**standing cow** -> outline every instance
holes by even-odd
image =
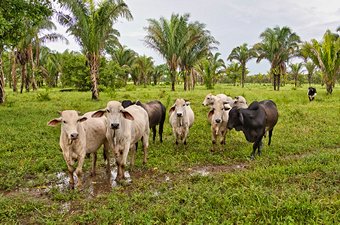
[[[176,99],[175,104],[170,108],[169,113],[169,121],[173,131],[176,141],[176,145],[178,145],[179,141],[186,145],[187,135],[188,137],[190,127],[193,125],[194,121],[194,113],[190,106],[190,103],[186,101],[183,99]]]
[[[309,87],[308,90],[307,94],[309,99],[309,101],[313,101],[315,97],[317,94],[316,88],[312,87]]]
[[[161,144],[163,141],[162,137],[164,124],[164,123],[166,115],[166,109],[165,107],[160,101],[156,100],[145,103],[143,103],[139,101],[133,102],[130,100],[123,100],[122,103],[123,107],[126,108],[129,106],[136,104],[142,107],[147,111],[149,118],[149,126],[151,130],[152,128],[153,134],[153,142],[155,142],[156,132],[156,126],[159,125],[159,134]]]
[[[227,126],[230,130],[234,128],[238,131],[242,131],[248,141],[253,143],[253,151],[250,158],[254,159],[256,151],[257,149],[260,156],[261,152],[262,139],[267,130],[269,133],[269,138],[268,145],[271,145],[271,140],[273,129],[276,124],[278,120],[278,113],[276,105],[273,101],[269,100],[265,100],[260,102],[255,101],[251,103],[247,109],[242,108],[238,109],[235,107],[230,110],[229,114],[229,118]]]
[[[107,163],[107,172],[110,173],[110,168],[108,147],[108,143],[106,137],[106,124],[105,119],[97,118],[91,118],[92,112],[85,113],[83,116],[79,116],[77,111],[73,110],[67,110],[60,112],[61,116],[48,122],[48,126],[55,126],[61,122],[61,131],[59,144],[62,150],[63,156],[68,168],[71,188],[74,188],[74,180],[73,173],[77,174],[78,180],[77,187],[81,187],[83,182],[83,173],[82,168],[86,154],[93,153],[92,175],[95,175],[95,171],[97,155],[97,151],[101,145],[104,145],[104,157],[106,157]],[[73,167],[76,159],[78,164],[76,169]]]
[[[215,100],[209,113],[208,114],[208,118],[211,123],[211,129],[212,139],[213,149],[211,150],[215,150],[215,148],[218,137],[220,137],[220,144],[224,145],[225,143],[225,138],[228,130],[227,128],[227,124],[229,116],[229,111],[231,108],[229,104],[224,104],[221,99],[216,99],[218,100]]]
[[[107,126],[106,136],[115,156],[117,168],[117,175],[116,180],[119,181],[125,178],[124,172],[127,160],[127,158],[130,148],[132,153],[131,160],[131,166],[134,167],[135,155],[135,143],[142,139],[143,144],[144,156],[143,163],[146,163],[147,159],[147,153],[149,134],[149,124],[148,115],[146,111],[141,107],[136,105],[132,105],[124,109],[121,103],[117,101],[109,101],[105,109],[99,110],[92,115],[94,117],[100,117],[104,115],[106,116]]]

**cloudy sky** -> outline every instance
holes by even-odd
[[[233,48],[247,42],[251,46],[255,43],[260,41],[259,36],[266,28],[272,28],[276,26],[288,26],[301,37],[302,41],[308,41],[313,38],[320,40],[327,29],[334,31],[340,26],[340,0],[125,0],[134,18],[132,22],[121,19],[115,24],[115,28],[121,33],[120,42],[142,55],[144,54],[153,57],[156,64],[164,63],[162,57],[154,51],[146,47],[143,40],[145,35],[144,27],[148,25],[147,18],[153,18],[158,19],[161,17],[170,18],[172,13],[182,14],[186,13],[190,13],[190,21],[198,21],[205,24],[207,28],[219,43],[218,50],[225,61],[227,57]],[[75,50],[80,50],[79,46],[74,41],[72,37],[68,37],[70,42],[68,46],[62,42],[46,44],[53,50],[62,51],[66,49]],[[251,74],[260,72],[265,73],[269,68],[269,64],[264,61],[257,65],[253,59],[248,66]],[[58,25],[58,32],[65,34],[65,29]]]

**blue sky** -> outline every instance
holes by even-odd
[[[207,25],[206,27],[220,44],[218,50],[225,61],[227,57],[233,48],[247,42],[250,47],[260,41],[259,36],[267,27],[272,28],[276,26],[288,26],[301,37],[302,41],[308,41],[314,38],[320,40],[327,29],[334,31],[340,26],[340,0],[227,0],[125,0],[134,18],[133,22],[121,19],[115,24],[115,28],[121,33],[120,42],[142,55],[144,54],[153,57],[156,64],[164,63],[162,57],[154,51],[146,47],[143,40],[145,35],[144,27],[148,26],[147,19],[151,18],[159,19],[161,17],[170,18],[172,13],[180,13],[178,14],[190,13],[190,21],[198,21]],[[67,37],[70,43],[67,46],[64,42],[50,43],[45,44],[50,48],[61,52],[67,49],[79,51],[79,47],[72,37]],[[265,73],[269,69],[269,65],[265,60],[258,64],[253,59],[248,65],[251,74],[260,73]],[[65,29],[59,25],[57,32],[65,34]]]

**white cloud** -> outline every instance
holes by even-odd
[[[163,59],[154,51],[146,47],[143,41],[145,34],[144,28],[148,25],[147,18],[153,18],[158,19],[161,17],[169,18],[172,13],[190,13],[192,22],[196,20],[206,24],[207,28],[220,43],[219,50],[225,60],[232,49],[237,46],[243,43],[248,43],[250,46],[259,41],[259,34],[269,27],[280,26],[288,26],[304,40],[309,40],[313,38],[320,39],[327,29],[335,30],[340,24],[340,2],[337,0],[236,0],[174,0],[170,1],[166,0],[125,0],[129,7],[134,17],[134,21],[127,21],[121,18],[114,28],[117,28],[121,34],[120,41],[125,45],[141,54],[145,54],[154,57],[156,63],[164,63]],[[264,61],[259,64],[252,62],[248,65],[251,73],[265,72],[269,69],[269,65]],[[77,44],[74,42],[67,48],[76,49]],[[53,43],[55,49],[60,46]]]

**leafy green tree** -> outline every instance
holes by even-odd
[[[299,79],[299,77],[302,71],[303,65],[302,63],[294,63],[296,64],[292,64],[288,65],[290,66],[290,72],[294,80],[294,86],[297,87],[297,83]]]
[[[139,76],[138,83],[141,84],[143,83],[145,88],[147,84],[148,84],[151,76],[154,70],[154,66],[152,58],[144,55],[142,56],[138,56],[135,61],[133,66],[137,74],[139,74]]]
[[[301,53],[306,57],[310,58],[317,66],[321,71],[323,75],[323,81],[326,85],[327,94],[331,94],[337,78],[337,76],[340,72],[340,39],[338,35],[332,33],[331,31],[327,30],[325,33],[321,42],[316,41],[318,40],[313,39],[309,42],[305,42],[302,46]]]
[[[2,53],[5,47],[7,47],[11,49],[19,43],[19,41],[27,35],[26,31],[27,27],[33,27],[39,22],[52,14],[51,8],[51,4],[49,0],[34,0],[30,1],[22,0],[0,0],[0,63],[0,104],[4,102],[5,98],[4,85],[4,77],[2,65]]]
[[[182,38],[185,34],[188,21],[189,17],[189,13],[182,16],[176,14],[172,14],[170,20],[168,20],[163,17],[161,17],[159,21],[155,19],[148,19],[149,26],[145,28],[147,33],[145,40],[147,46],[155,50],[162,55],[166,62],[169,68],[170,73],[171,85],[171,90],[175,92],[175,85],[177,74],[177,69],[179,65],[180,61],[180,53],[184,48],[184,44],[185,40]]]
[[[312,81],[314,73],[315,73],[316,66],[313,62],[309,61],[307,61],[304,65],[307,71],[307,77],[309,85],[310,87],[312,82]]]
[[[286,73],[286,65],[289,59],[297,55],[299,49],[300,37],[289,28],[285,26],[281,28],[277,26],[272,29],[268,28],[259,36],[262,40],[261,42],[254,45],[253,47],[257,53],[257,62],[259,62],[263,59],[266,59],[270,62],[271,66],[270,72],[273,76],[274,80],[274,90],[279,90],[280,86],[280,79],[282,75]]]
[[[110,53],[112,60],[116,61],[121,68],[119,75],[123,78],[125,85],[127,84],[129,74],[133,73],[132,72],[132,69],[134,62],[135,61],[137,57],[137,53],[134,51],[130,49],[129,49],[125,46],[119,46],[118,48],[112,49],[111,48]]]
[[[193,89],[195,82],[193,74],[193,70],[195,65],[202,59],[210,54],[211,50],[215,49],[214,45],[219,43],[214,39],[214,37],[210,35],[210,31],[206,30],[205,27],[207,25],[197,22],[192,23],[188,23],[186,27],[182,30],[186,33],[183,36],[183,49],[179,53],[180,55],[179,66],[183,75],[184,83],[184,90]]]
[[[214,55],[210,54],[210,56],[206,59],[202,59],[200,63],[196,65],[195,70],[200,74],[201,74],[204,80],[204,84],[206,85],[207,89],[213,89],[214,86],[218,79],[220,75],[225,73],[225,65],[223,59],[219,58],[221,54],[219,53],[215,53]]]
[[[67,32],[74,36],[80,45],[84,54],[86,57],[90,69],[90,73],[92,94],[92,99],[96,100],[99,98],[98,81],[97,83],[100,61],[100,57],[106,45],[117,41],[117,31],[113,27],[114,24],[121,16],[129,20],[133,18],[128,7],[123,0],[102,0],[97,6],[94,0],[83,1],[75,0],[60,0],[61,5],[71,12],[70,14],[59,12],[58,19],[60,23],[68,28]]]
[[[242,70],[242,66],[239,63],[233,62],[231,64],[227,66],[226,70],[226,74],[232,81],[234,85],[235,87],[237,82],[237,81],[241,79]]]
[[[228,60],[233,61],[231,60],[235,60],[239,62],[242,68],[241,81],[241,86],[244,87],[246,69],[246,63],[251,59],[256,57],[257,55],[256,51],[254,49],[250,48],[250,49],[248,48],[246,43],[244,43],[244,44],[233,49],[228,57]]]
[[[83,54],[75,52],[71,52],[65,51],[65,52],[61,54],[61,60],[62,70],[60,76],[62,87],[70,87],[74,86],[80,90],[86,91],[91,89],[91,81],[89,75],[88,77],[89,71],[89,69],[87,65],[87,60],[85,56]]]

